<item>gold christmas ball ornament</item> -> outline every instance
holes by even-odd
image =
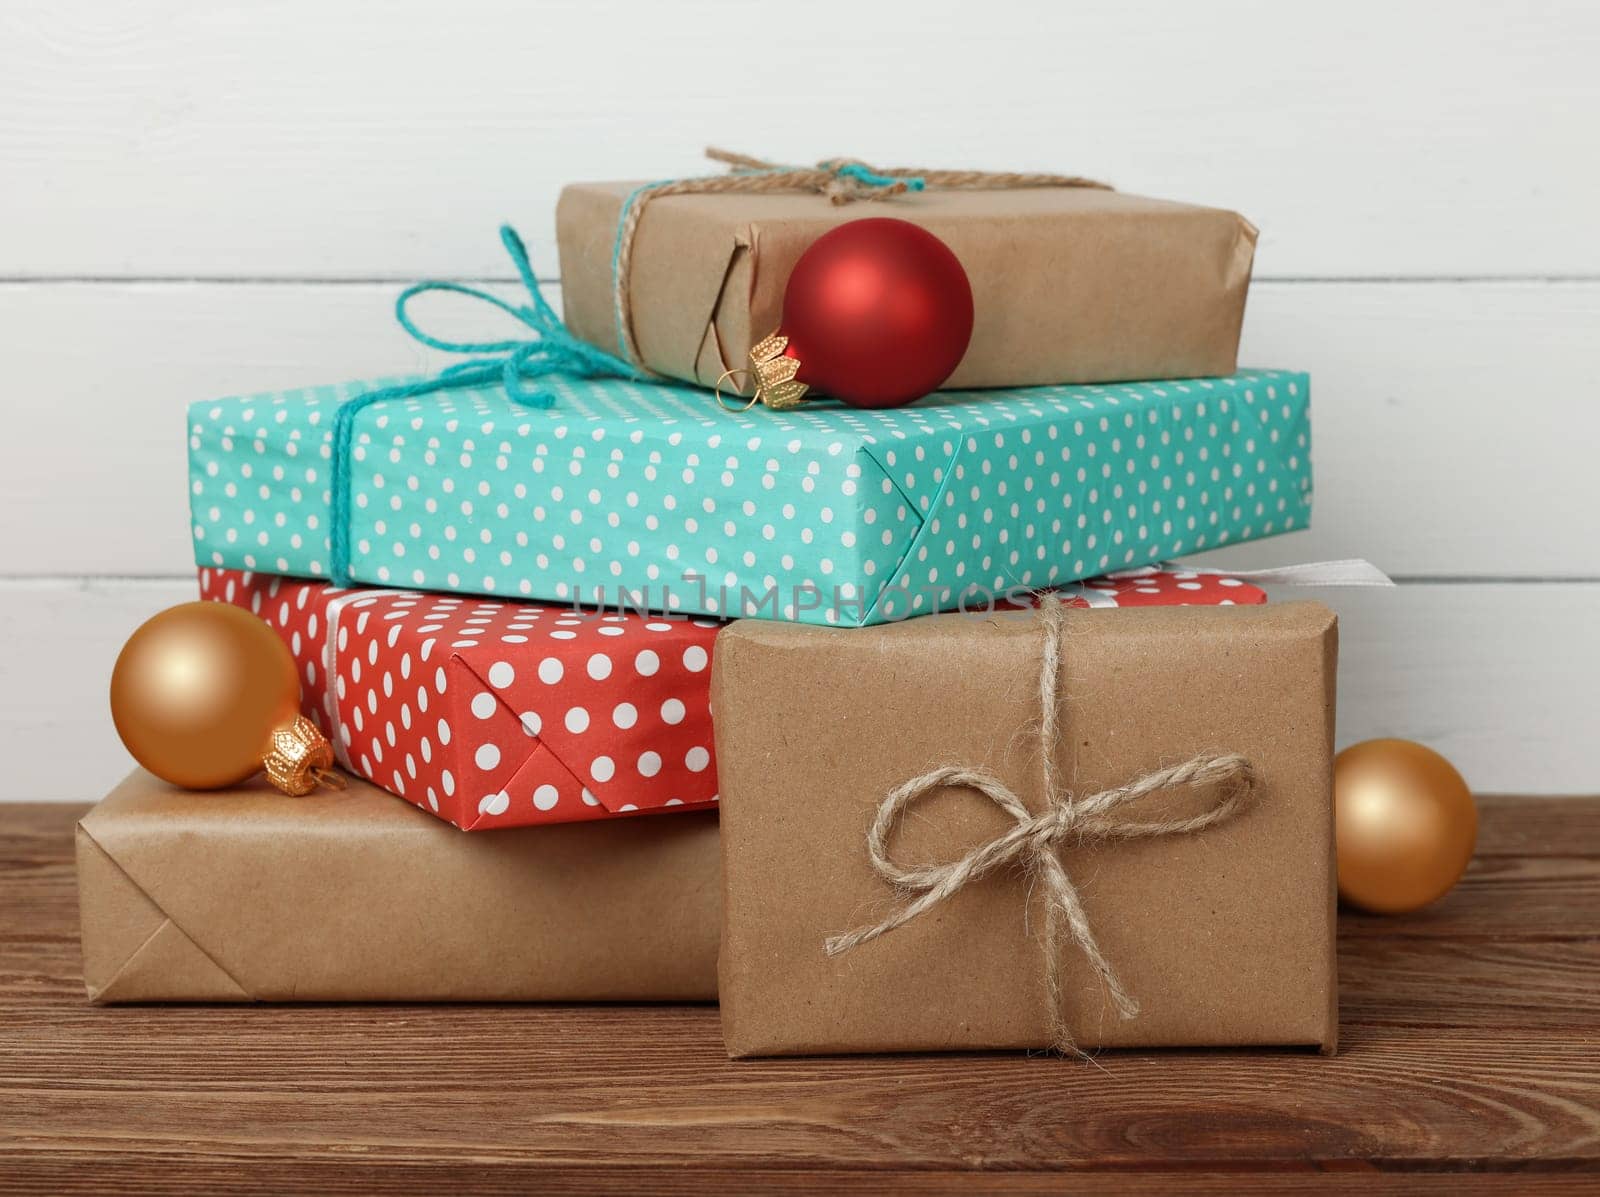
[[[1420,909],[1447,893],[1464,873],[1474,851],[1477,829],[1477,811],[1466,782],[1446,758],[1419,743],[1399,739],[1377,739],[1354,744],[1338,754],[1334,764],[1338,890],[1342,900],[1375,913],[1400,913]]]
[[[294,660],[288,648],[265,622],[241,608],[219,602],[191,602],[162,611],[138,628],[124,646],[113,669],[110,691],[112,716],[120,738],[140,765],[165,781],[189,789],[215,789],[235,785],[265,769],[274,785],[291,794],[309,793],[320,781],[336,785],[331,748],[314,724],[299,714],[299,684]]]

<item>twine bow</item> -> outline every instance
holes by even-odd
[[[817,192],[836,206],[857,201],[876,201],[923,190],[1007,190],[1042,187],[1066,187],[1110,190],[1109,185],[1084,177],[1043,173],[875,168],[859,160],[846,158],[825,159],[812,167],[788,166],[712,147],[704,155],[731,168],[727,174],[659,181],[638,186],[624,201],[613,256],[613,300],[619,355],[638,370],[643,368],[633,330],[629,300],[629,284],[634,244],[640,220],[648,201],[672,195],[738,193]]]
[[[344,402],[335,413],[332,450],[330,544],[332,579],[340,585],[349,582],[350,457],[355,415],[373,403],[422,395],[463,386],[502,385],[509,398],[520,405],[544,409],[553,406],[553,394],[533,382],[546,376],[646,378],[646,373],[574,337],[542,295],[522,239],[510,225],[501,225],[500,238],[530,299],[526,304],[512,304],[480,288],[447,281],[424,281],[408,287],[396,298],[395,315],[400,326],[416,341],[435,350],[471,356],[422,381],[369,391]],[[484,341],[453,341],[431,335],[419,328],[407,310],[412,299],[427,292],[450,292],[490,304],[530,328],[533,337]]]
[[[1231,819],[1259,787],[1259,774],[1250,760],[1237,754],[1205,755],[1143,775],[1128,784],[1077,798],[1060,785],[1053,758],[1057,735],[1057,684],[1063,628],[1063,605],[1057,596],[1046,594],[1039,609],[1047,633],[1039,682],[1045,810],[1036,815],[1000,777],[985,768],[946,766],[907,780],[883,797],[866,840],[872,868],[906,900],[881,922],[827,938],[823,946],[827,956],[837,956],[904,926],[984,876],[1003,867],[1021,868],[1045,894],[1045,975],[1056,1048],[1075,1052],[1062,1009],[1060,953],[1068,943],[1078,949],[1102,984],[1121,1018],[1137,1015],[1138,1002],[1126,991],[1097,943],[1076,887],[1057,854],[1063,846],[1106,840],[1127,840],[1193,834]],[[1012,817],[1015,826],[951,863],[907,866],[893,859],[888,842],[904,813],[917,801],[944,786],[975,789]],[[1197,815],[1152,821],[1124,821],[1111,817],[1121,808],[1157,792],[1184,787],[1218,789],[1221,799]]]

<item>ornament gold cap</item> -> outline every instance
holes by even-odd
[[[777,330],[752,347],[749,354],[750,365],[748,369],[727,370],[717,380],[716,391],[719,404],[729,411],[746,411],[757,404],[764,404],[774,410],[787,410],[800,406],[810,387],[794,378],[802,366],[800,360],[785,353],[789,339]],[[755,379],[755,395],[741,407],[735,407],[724,401],[721,388],[723,382],[740,374]]]
[[[344,778],[333,769],[334,758],[331,744],[311,720],[298,714],[290,723],[273,730],[263,762],[266,774],[271,783],[286,794],[296,797],[307,795],[322,784],[337,789],[345,788]]]

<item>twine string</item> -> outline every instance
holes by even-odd
[[[727,174],[658,181],[639,186],[624,199],[613,254],[613,305],[618,341],[618,356],[640,371],[644,369],[633,330],[629,291],[633,251],[640,220],[649,201],[676,195],[697,194],[817,192],[836,205],[884,200],[910,192],[929,190],[1007,190],[1042,187],[1064,187],[1109,190],[1108,184],[1083,177],[1043,173],[946,170],[881,169],[854,158],[828,158],[811,167],[788,166],[712,147],[704,151],[707,158],[730,167]]]
[[[901,783],[883,797],[867,836],[867,855],[875,873],[893,886],[903,903],[880,922],[829,937],[823,944],[828,957],[841,955],[910,923],[990,873],[1006,867],[1021,868],[1045,895],[1045,978],[1055,1047],[1065,1052],[1076,1052],[1063,1014],[1061,959],[1064,949],[1072,946],[1085,959],[1121,1018],[1135,1017],[1139,1008],[1099,946],[1074,883],[1058,855],[1063,846],[1106,840],[1128,840],[1193,834],[1232,819],[1259,788],[1259,774],[1252,762],[1239,754],[1199,755],[1178,765],[1149,772],[1124,785],[1078,798],[1061,786],[1054,757],[1059,733],[1057,706],[1064,606],[1057,596],[1046,593],[1040,603],[1040,617],[1045,633],[1039,681],[1045,810],[1036,815],[1002,778],[986,768],[956,765],[939,767]],[[976,790],[1012,818],[1014,826],[954,861],[942,864],[902,865],[890,852],[890,840],[909,807],[945,786]],[[1191,816],[1138,821],[1116,818],[1117,811],[1154,793],[1183,788],[1216,791],[1212,805]]]

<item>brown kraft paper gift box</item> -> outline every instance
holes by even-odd
[[[137,770],[78,824],[77,850],[85,981],[91,1000],[104,1003],[145,1001],[542,1000],[715,1000],[719,906],[717,826],[715,813],[508,829],[468,836],[358,779],[345,790],[292,799],[261,784],[221,793],[185,793]]]
[[[1042,187],[1016,190],[963,191],[931,189],[882,201],[835,205],[816,193],[667,195],[645,203],[635,236],[628,293],[633,329],[643,363],[662,375],[711,387],[725,370],[746,367],[750,346],[779,327],[784,288],[797,258],[822,232],[850,220],[889,215],[921,225],[944,240],[963,264],[972,284],[976,317],[970,346],[947,389],[1217,376],[1233,373],[1257,230],[1236,213],[1090,188]],[[619,343],[613,292],[613,265],[621,207],[638,183],[588,183],[565,187],[557,211],[564,319],[573,334],[613,354]]]
[[[1089,928],[1140,1013],[1124,1020],[1076,944],[1061,945],[1059,1021],[1051,1009],[1043,934],[1044,885],[1008,864],[973,881],[901,927],[830,958],[824,939],[881,920],[902,902],[868,862],[866,837],[882,798],[897,786],[942,764],[992,770],[1035,816],[1045,809],[1040,733],[1043,614],[942,615],[855,631],[741,620],[721,635],[712,684],[722,788],[724,923],[720,972],[724,1035],[731,1056],[1052,1046],[1064,1029],[1076,1046],[1314,1045],[1333,1051],[1337,1025],[1331,768],[1337,621],[1316,602],[1252,607],[1061,611],[1055,766],[1062,789],[1083,798],[1201,754],[1236,753],[1252,763],[1260,787],[1228,820],[1191,833],[1061,844],[1052,849],[1078,891]],[[887,843],[890,856],[906,866],[950,862],[1018,825],[976,789],[945,787],[916,802]],[[1206,792],[1171,790],[1140,799],[1109,819],[1142,821],[1206,809]]]

